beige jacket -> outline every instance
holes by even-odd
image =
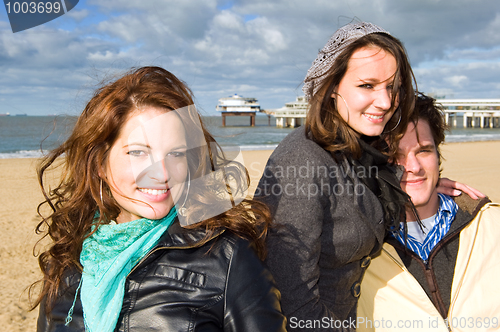
[[[373,259],[364,277],[361,287],[361,294],[358,306],[358,331],[463,331],[500,331],[500,204],[489,203],[482,207],[478,214],[460,233],[460,245],[457,256],[452,286],[450,307],[448,315],[449,328],[419,283],[408,271],[394,248],[385,242],[381,255]]]

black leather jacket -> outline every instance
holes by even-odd
[[[236,331],[240,332],[273,331],[286,331],[286,321],[281,312],[279,292],[276,288],[270,272],[264,268],[248,241],[239,238],[228,231],[221,231],[206,241],[202,241],[205,235],[204,231],[183,229],[176,221],[161,238],[158,245],[133,269],[127,278],[123,306],[115,331]],[[80,272],[74,271],[64,277],[60,298],[49,315],[46,315],[44,302],[40,307],[37,331],[84,331],[83,315],[79,294],[75,305],[71,323],[65,327],[65,320],[74,299],[76,290],[81,276]]]

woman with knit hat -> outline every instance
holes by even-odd
[[[351,23],[336,31],[314,61],[305,78],[303,90],[310,103],[305,125],[297,129],[281,142],[269,159],[255,195],[270,206],[276,226],[268,238],[268,265],[282,294],[282,309],[287,317],[289,330],[355,330],[357,301],[360,291],[360,283],[372,256],[379,252],[387,230],[398,226],[404,215],[407,196],[400,188],[396,170],[389,165],[388,160],[395,153],[398,141],[404,132],[414,105],[414,78],[404,47],[400,41],[373,23]]]
[[[405,49],[400,41],[381,28],[371,23],[361,22],[349,24],[337,30],[320,52],[307,73],[303,88],[310,105],[305,125],[297,129],[281,142],[271,156],[254,196],[270,206],[276,227],[272,229],[267,241],[269,253],[266,262],[274,276],[282,296],[282,309],[288,319],[289,331],[331,331],[356,331],[356,311],[362,277],[373,256],[378,254],[387,231],[396,231],[405,219],[405,204],[411,204],[408,195],[398,186],[402,170],[393,167],[390,162],[405,131],[413,110],[415,98],[414,78]],[[440,191],[456,197],[457,188],[474,197],[481,194],[468,186],[442,178]]]

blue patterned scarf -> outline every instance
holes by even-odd
[[[427,234],[423,243],[421,243],[408,233],[406,246],[411,250],[420,256],[421,259],[426,263],[432,250],[447,234],[458,210],[458,206],[451,197],[438,193],[439,201],[439,207],[435,219],[435,225]],[[404,229],[405,225],[403,224],[396,237],[399,242],[405,245],[404,238]]]
[[[157,243],[159,239],[174,221],[177,215],[177,210],[173,207],[167,216],[158,220],[140,219],[125,223],[110,225],[100,225],[96,232],[84,241],[80,258],[83,269],[81,284],[81,299],[84,315],[85,329],[90,332],[110,332],[114,331],[122,308],[126,278],[134,267]]]

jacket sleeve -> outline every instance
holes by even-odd
[[[39,314],[37,324],[37,332],[84,332],[83,312],[80,300],[79,293],[76,299],[71,322],[66,327],[65,322],[69,311],[75,299],[75,295],[80,279],[80,273],[74,272],[65,274],[61,283],[61,292],[52,310],[48,314],[45,299],[41,302],[39,309]]]
[[[230,259],[225,294],[224,327],[224,332],[247,332],[264,331],[269,332],[282,331],[286,331],[286,320],[281,311],[280,302],[280,294],[275,286],[274,281],[270,273],[256,255],[248,241],[237,239],[235,245],[233,254]]]
[[[320,278],[320,267],[319,263],[321,254],[323,227],[325,216],[336,203],[331,200],[332,195],[325,191],[329,185],[333,188],[335,179],[311,172],[318,163],[307,159],[308,153],[301,151],[302,157],[289,160],[294,157],[291,153],[286,157],[269,160],[256,192],[256,196],[270,207],[272,212],[274,225],[268,237],[268,254],[266,263],[275,279],[282,296],[281,304],[288,321],[288,328],[294,331],[302,331],[301,325],[307,331],[312,331],[301,322],[314,320],[322,322],[326,321],[331,322],[339,319],[333,312],[332,304],[322,298],[318,285]],[[287,165],[292,165],[297,172],[287,174]]]

